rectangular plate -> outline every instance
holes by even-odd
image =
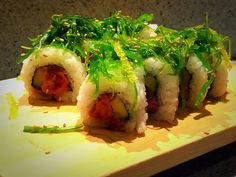
[[[235,67],[230,71],[228,89],[228,93],[225,98],[218,102],[210,100],[203,109],[190,113],[180,113],[177,115],[178,121],[178,125],[172,126],[166,123],[160,122],[148,122],[147,129],[144,136],[140,136],[135,133],[129,134],[98,129],[85,129],[79,132],[59,134],[37,134],[23,133],[23,129],[24,125],[58,125],[62,126],[63,124],[70,125],[81,122],[79,113],[75,105],[61,105],[55,102],[35,101],[29,100],[25,92],[22,81],[12,79],[0,81],[0,160],[0,176],[4,177],[25,176],[23,177],[52,176],[132,176],[148,176],[159,172],[227,144],[236,140],[236,71]],[[19,106],[19,112],[15,120],[8,120],[10,107],[6,97],[7,92],[12,93]]]

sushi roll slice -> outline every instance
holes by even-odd
[[[147,73],[145,78],[146,94],[148,104],[147,108],[147,112],[149,113],[151,117],[153,117],[157,120],[162,120],[167,121],[170,123],[174,123],[176,110],[177,110],[179,101],[178,102],[179,90],[179,79],[178,75],[173,74],[173,72],[169,64],[168,63],[164,63],[160,60],[152,57],[145,60],[145,69]]]
[[[227,90],[227,82],[228,72],[227,70],[231,68],[230,55],[230,51],[228,55],[223,43],[229,40],[229,37],[220,35],[210,28],[208,26],[207,19],[206,24],[191,28],[187,28],[179,33],[182,40],[186,45],[187,50],[186,55],[187,60],[186,65],[184,69],[189,76],[187,81],[185,81],[186,86],[188,89],[184,91],[189,93],[180,95],[187,95],[186,98],[187,105],[192,108],[201,108],[205,99],[208,95],[215,98],[219,98],[225,94]],[[229,43],[229,50],[231,48]]]
[[[212,69],[212,73],[209,73],[209,72],[206,67],[204,67],[202,63],[196,55],[194,55],[189,58],[186,67],[187,72],[188,70],[189,78],[191,78],[188,83],[189,92],[188,97],[187,103],[189,107],[194,108],[198,107],[198,108],[202,107],[203,102],[208,95],[214,98],[219,98],[223,96],[226,92],[227,90],[228,74],[228,70],[225,64],[224,60],[220,60],[220,64],[218,64],[214,72]],[[215,65],[216,63],[216,59],[214,63]]]
[[[111,71],[117,76],[115,77],[121,77],[121,79],[109,78],[105,76],[101,73],[97,73],[99,80],[99,89],[97,94],[95,97],[94,95],[96,91],[96,85],[91,79],[89,74],[86,79],[83,83],[80,89],[80,93],[77,99],[77,105],[81,115],[84,124],[93,127],[97,127],[108,128],[114,130],[118,130],[130,132],[136,129],[138,133],[143,133],[145,130],[147,115],[145,111],[146,104],[145,97],[145,88],[141,82],[137,81],[135,83],[131,83],[126,79],[122,73],[120,66],[118,66]]]
[[[143,70],[137,70],[137,75],[129,63],[123,52],[121,50],[120,45],[115,43],[114,46],[106,44],[96,47],[102,51],[102,46],[111,51],[113,51],[112,58],[107,58],[99,59],[96,57],[105,57],[105,55],[98,55],[94,53],[91,55],[94,56],[90,59],[88,75],[81,87],[77,99],[77,106],[84,124],[88,126],[106,128],[114,130],[131,132],[135,130],[139,133],[144,133],[146,126],[146,121],[148,117],[145,108],[147,104],[145,96],[145,88],[143,82]]]
[[[202,63],[196,55],[194,55],[189,57],[186,67],[187,70],[190,75],[191,79],[188,83],[189,90],[187,91],[189,92],[188,96],[187,105],[190,107],[194,108],[195,106],[195,102],[197,98],[198,94],[201,90],[205,83],[207,83],[208,79],[208,74],[207,70],[203,65]],[[205,99],[209,86],[206,91],[201,97],[199,101],[201,104],[204,99]]]
[[[85,68],[81,62],[81,59],[75,54],[67,49],[52,47],[48,46],[48,47],[41,48],[34,52],[23,62],[23,66],[21,72],[21,77],[24,82],[25,87],[29,94],[30,98],[35,99],[53,99],[58,101],[69,102],[76,102],[76,98],[79,92],[79,89],[82,83],[86,76]]]
[[[30,47],[23,47],[26,51],[21,56],[18,61],[18,63],[23,63],[21,74],[23,80],[30,97],[36,99],[52,99],[65,102],[76,102],[76,98],[78,94],[80,86],[86,76],[85,65],[82,63],[86,55],[83,49],[83,43],[86,38],[94,38],[98,37],[97,22],[91,18],[83,18],[79,16],[73,16],[53,15],[50,27],[46,31],[34,38],[30,39],[31,45]]]
[[[170,57],[172,56],[176,57],[176,53],[172,50],[170,40],[169,34],[173,31],[162,26],[158,26],[154,24],[150,24],[148,27],[144,28],[142,32],[139,35],[140,39],[137,43],[138,47],[138,51],[144,60],[143,64],[146,72],[145,77],[146,96],[148,104],[146,109],[149,116],[157,120],[161,120],[166,121],[173,124],[175,123],[175,114],[177,110],[179,101],[178,99],[179,95],[179,76],[177,72],[173,68],[172,63],[176,64],[175,60]],[[166,34],[163,33],[168,33],[168,40]]]

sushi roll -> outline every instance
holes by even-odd
[[[26,89],[29,93],[30,97],[37,99],[52,99],[65,102],[76,102],[76,98],[78,94],[80,86],[86,76],[86,71],[85,66],[83,63],[86,56],[86,52],[83,48],[83,44],[86,39],[98,38],[100,35],[100,23],[92,18],[84,18],[78,15],[73,16],[53,15],[51,21],[51,25],[46,31],[34,38],[30,39],[31,45],[30,47],[22,46],[26,51],[19,57],[18,64],[23,63],[21,75],[25,84]]]
[[[118,12],[109,17],[101,20],[76,16],[68,16],[56,15],[52,17],[52,23],[48,30],[31,41],[33,47],[25,48],[29,51],[22,56],[19,62],[23,62],[21,77],[31,98],[36,99],[50,99],[67,102],[77,102],[77,106],[84,124],[88,126],[106,128],[121,131],[144,133],[148,116],[171,123],[175,123],[175,115],[179,105],[195,108],[200,108],[207,95],[219,98],[227,92],[227,84],[228,70],[231,66],[230,59],[230,54],[227,53],[223,43],[230,39],[220,35],[208,27],[208,19],[205,25],[187,28],[180,31],[149,23],[153,18],[153,14],[143,14],[135,20]]]
[[[140,39],[138,43],[138,51],[144,60],[143,64],[145,69],[145,77],[144,82],[146,90],[146,97],[148,104],[146,110],[149,116],[157,120],[167,121],[172,124],[176,123],[175,122],[175,114],[177,110],[179,102],[178,98],[179,96],[179,76],[177,72],[173,68],[172,63],[176,64],[176,60],[172,60],[171,55],[175,57],[175,53],[173,53],[170,42],[170,39],[166,40],[165,37],[164,32],[168,32],[168,36],[171,30],[167,29],[162,26],[158,26],[154,24],[150,24],[149,26],[144,28],[143,30],[139,35]]]
[[[98,59],[96,53],[93,53],[93,57],[90,61],[88,75],[81,87],[77,99],[77,106],[84,124],[88,126],[106,128],[114,130],[130,132],[136,130],[139,134],[144,133],[146,126],[146,121],[148,117],[145,109],[146,105],[145,88],[143,82],[143,75],[144,71],[142,69],[134,71],[124,54],[121,50],[120,45],[115,43],[114,45],[101,45],[113,52],[113,57],[109,59],[108,58]],[[101,50],[101,47],[96,46]],[[105,57],[105,55],[98,55],[101,56]]]
[[[21,72],[21,77],[24,83],[25,87],[31,99],[53,99],[58,101],[67,102],[76,102],[76,98],[79,92],[79,89],[82,83],[86,76],[85,68],[82,63],[80,58],[75,54],[67,49],[53,47],[48,46],[48,47],[41,48],[35,51],[25,60],[24,60]]]
[[[145,69],[147,73],[145,78],[146,94],[148,104],[147,108],[147,112],[149,113],[151,117],[153,117],[157,120],[162,120],[166,121],[170,123],[174,123],[175,119],[175,114],[178,107],[179,85],[179,79],[178,75],[173,74],[173,72],[169,64],[165,63],[160,60],[156,58],[151,57],[151,58],[146,59],[144,63],[145,65]]]
[[[96,91],[96,85],[91,79],[89,74],[86,79],[83,83],[80,89],[80,93],[77,99],[77,105],[79,110],[84,124],[93,127],[97,127],[108,128],[114,130],[118,130],[130,132],[136,129],[138,133],[143,133],[145,130],[147,115],[145,109],[146,105],[145,92],[145,88],[141,82],[137,81],[134,83],[130,83],[122,74],[120,67],[118,67],[112,71],[117,75],[117,77],[123,78],[118,80],[112,79],[104,76],[100,73],[97,73],[99,78],[99,89],[96,97],[93,96]]]
[[[201,90],[204,85],[208,80],[208,74],[207,70],[203,65],[202,63],[196,55],[192,55],[194,56],[190,56],[187,63],[186,68],[191,77],[191,80],[188,82],[189,92],[187,103],[188,106],[194,108],[195,106],[195,101],[197,98],[198,94]],[[207,91],[201,96],[201,98],[199,101],[201,104],[204,99],[205,99],[207,92]],[[206,88],[208,90],[209,88],[210,87]]]
[[[184,91],[185,93],[180,95],[186,95],[185,101],[186,100],[188,106],[192,108],[200,108],[203,106],[203,102],[208,95],[215,98],[219,98],[225,94],[227,90],[227,83],[228,71],[231,67],[230,56],[225,49],[224,42],[229,41],[229,38],[225,36],[220,35],[210,28],[208,26],[207,19],[206,24],[191,28],[187,28],[180,32],[179,35],[183,42],[186,43],[186,48],[188,48],[185,54],[187,59],[186,64],[184,69],[189,77],[183,77],[180,79],[189,78],[183,82],[188,85],[183,86],[188,89]],[[229,43],[229,50],[231,48]]]
[[[209,72],[206,67],[204,67],[202,63],[196,55],[192,55],[188,60],[186,67],[187,73],[191,79],[189,79],[188,86],[189,90],[187,91],[189,92],[188,96],[187,105],[192,108],[197,108],[195,107],[201,108],[203,105],[203,101],[207,98],[205,97],[209,96],[213,98],[219,98],[223,96],[226,92],[227,90],[228,74],[228,70],[223,59],[222,61],[221,59],[220,63],[212,73],[209,73]],[[216,62],[213,63],[216,64]]]

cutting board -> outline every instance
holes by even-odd
[[[81,121],[79,112],[75,105],[62,105],[54,102],[36,101],[29,99],[24,89],[22,81],[16,79],[12,79],[0,81],[0,177],[39,177],[68,176],[72,177],[85,176],[149,176],[191,159],[232,142],[236,140],[236,68],[234,67],[230,72],[229,78],[228,91],[227,95],[222,99],[218,101],[209,99],[201,110],[181,111],[177,113],[177,125],[172,125],[162,122],[152,121],[148,121],[145,135],[139,135],[135,133],[131,133],[113,132],[108,130],[98,129],[84,128],[77,132],[58,134],[36,134],[24,133],[23,129],[25,125],[73,125]],[[15,119],[9,120],[10,107],[7,98],[6,93],[11,93],[18,106],[18,113]]]

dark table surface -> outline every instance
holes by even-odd
[[[153,176],[158,177],[231,177],[236,176],[236,142],[234,142],[230,144],[210,152],[186,162],[174,167]]]

